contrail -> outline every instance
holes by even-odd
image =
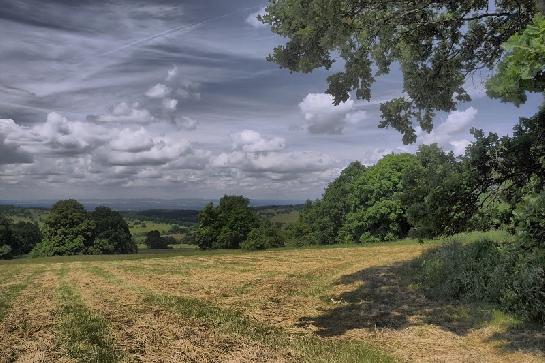
[[[46,112],[46,113],[53,112],[55,111],[50,109],[45,108],[32,106],[23,104],[15,103],[9,103],[0,101],[0,105],[11,107],[21,108],[26,109],[37,111]]]
[[[213,17],[206,19],[194,24],[188,25],[178,26],[150,36],[137,40],[131,42],[122,46],[106,52],[100,53],[99,56],[103,56],[110,55],[129,48],[132,48],[141,44],[181,31],[188,32],[193,30],[207,23],[227,17],[243,11],[249,11],[255,9],[263,7],[261,6],[254,6],[252,7],[244,8],[233,11],[219,16]]]

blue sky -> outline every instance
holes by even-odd
[[[71,1],[6,0],[0,9],[0,26],[2,33],[0,68],[0,199],[63,198],[176,198],[193,197],[214,198],[227,193],[241,193],[253,198],[300,199],[319,197],[323,189],[350,161],[358,160],[370,165],[389,152],[413,152],[416,146],[404,146],[397,131],[377,129],[380,103],[403,93],[401,74],[395,69],[375,83],[372,102],[352,100],[338,107],[332,106],[330,97],[324,93],[328,72],[321,70],[308,74],[291,74],[266,61],[267,53],[283,41],[254,19],[266,3],[258,1]],[[541,96],[532,96],[527,104],[520,108],[488,99],[481,86],[486,75],[475,74],[466,84],[474,101],[461,105],[455,113],[437,115],[435,130],[430,134],[420,133],[418,143],[437,142],[446,149],[460,153],[470,140],[469,129],[475,127],[504,134],[509,133],[518,116],[531,116],[542,101]]]

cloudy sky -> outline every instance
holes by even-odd
[[[0,199],[109,198],[214,198],[227,193],[241,193],[252,198],[301,199],[318,197],[324,188],[350,161],[357,160],[369,165],[389,152],[414,151],[414,147],[404,147],[399,134],[391,130],[377,129],[379,103],[402,93],[401,77],[397,70],[377,81],[371,103],[352,100],[338,107],[332,106],[330,97],[325,94],[327,71],[317,71],[309,75],[291,74],[266,61],[265,56],[282,40],[254,18],[267,1],[239,0],[163,0],[159,1],[117,0],[3,0],[0,9],[0,26],[2,30],[0,66]],[[470,139],[468,130],[475,127],[507,134],[519,115],[530,116],[541,101],[537,95],[520,108],[486,99],[479,74],[466,83],[475,100],[461,106],[457,112],[437,116],[435,131],[419,138],[420,143],[438,142],[446,149],[461,153]]]

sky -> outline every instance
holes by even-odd
[[[0,9],[0,28],[2,32],[0,66],[0,199],[121,198],[216,198],[225,194],[241,194],[254,199],[303,199],[319,197],[327,185],[354,159],[370,166],[384,155],[394,152],[414,152],[418,145],[404,146],[399,133],[393,130],[378,129],[380,103],[403,94],[402,74],[395,67],[390,74],[377,79],[370,102],[352,99],[336,108],[325,92],[327,75],[341,68],[337,63],[331,71],[318,70],[310,74],[292,74],[265,60],[274,47],[285,42],[255,18],[267,1],[241,0],[162,0],[158,1],[120,0],[4,0]],[[419,133],[418,143],[438,143],[445,149],[460,154],[471,140],[469,130],[473,127],[508,135],[519,116],[531,116],[542,101],[540,96],[533,96],[520,108],[488,99],[483,88],[484,75],[475,74],[465,84],[474,99],[451,113],[437,115],[433,133]]]

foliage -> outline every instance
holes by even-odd
[[[271,223],[267,221],[263,221],[258,227],[252,229],[248,235],[245,241],[241,243],[240,248],[248,250],[260,250],[272,248],[280,247],[284,246],[284,240],[278,229]]]
[[[90,218],[94,221],[95,227],[94,237],[95,237],[97,241],[93,247],[93,254],[108,253],[137,253],[137,246],[133,240],[127,224],[120,213],[113,211],[109,208],[105,207],[97,207],[91,214]]]
[[[403,182],[405,173],[419,165],[416,156],[409,154],[392,154],[386,156],[375,165],[360,175],[354,181],[350,193],[347,197],[350,207],[350,211],[346,216],[346,221],[339,232],[339,239],[345,242],[368,242],[398,239],[405,236],[409,230],[409,225],[405,215],[406,210],[401,201],[401,193],[404,189]]]
[[[538,253],[538,251],[545,251],[545,192],[526,196],[524,200],[517,208],[514,213],[514,223],[516,227],[518,237],[521,248],[531,253]]]
[[[340,228],[344,224],[347,214],[350,210],[350,203],[347,197],[351,190],[354,180],[364,173],[368,169],[359,162],[353,162],[341,172],[340,176],[328,185],[321,200],[313,202],[308,201],[301,212],[297,223],[289,227],[289,232],[291,239],[302,245],[315,244],[330,244],[337,243]]]
[[[465,230],[469,220],[475,212],[478,195],[475,190],[477,187],[467,163],[457,161],[452,153],[447,154],[435,144],[420,146],[416,154],[419,163],[405,173],[403,182],[404,186],[401,199],[407,207],[407,218],[412,228],[411,235],[418,238],[429,238],[437,236],[454,234]]]
[[[77,201],[72,199],[60,201],[54,204],[44,223],[43,230],[43,241],[37,245],[32,254],[38,256],[73,255],[80,254],[87,254],[89,249],[94,244],[94,235],[95,225],[93,221],[82,205]]]
[[[11,257],[12,248],[11,246],[13,237],[12,236],[12,232],[10,226],[9,220],[0,214],[0,258],[7,258]]]
[[[241,196],[226,196],[221,198],[218,206],[214,207],[212,203],[208,204],[199,214],[197,234],[197,238],[198,244],[201,249],[214,249],[223,248],[230,249],[239,248],[241,243],[245,241],[251,230],[259,225],[259,218],[255,212],[249,206],[249,200]]]
[[[12,225],[11,224],[11,228],[13,236],[13,242],[12,247],[14,255],[20,255],[27,254],[38,244],[42,241],[42,235],[38,225],[34,223],[26,222],[19,222]]]
[[[97,207],[93,213],[88,213],[80,202],[73,200],[63,200],[54,204],[44,223],[43,230],[43,239],[32,251],[32,256],[55,256],[85,254],[128,253],[136,253],[137,250],[127,225],[119,213],[105,207]]]
[[[465,244],[458,241],[454,241],[436,249],[427,252],[416,262],[419,282],[428,295],[438,298],[462,300],[473,302],[477,301],[497,304],[505,310],[509,311],[531,320],[545,322],[545,256],[543,249],[538,253],[528,254],[521,250],[516,243],[503,241],[494,241],[487,239],[482,239],[476,242]]]
[[[161,237],[160,232],[156,230],[152,230],[146,234],[145,244],[148,248],[153,249],[166,249],[170,248],[169,245],[175,243],[173,240],[165,237]]]
[[[527,98],[526,92],[545,92],[545,16],[536,16],[533,21],[522,33],[511,36],[502,46],[507,54],[499,64],[497,73],[487,82],[487,92],[490,97],[499,98],[506,102],[511,102],[517,105],[525,102]]]
[[[520,0],[494,1],[492,7],[488,1],[447,1],[387,0],[367,1],[345,0],[341,1],[319,0],[279,0],[270,2],[261,21],[270,26],[273,32],[288,39],[287,44],[276,47],[268,59],[291,71],[308,73],[317,68],[331,69],[336,58],[340,58],[344,69],[328,78],[329,86],[327,92],[333,96],[335,105],[348,100],[352,91],[358,99],[370,100],[372,87],[376,77],[389,72],[392,64],[399,64],[403,75],[404,90],[407,95],[385,102],[381,105],[382,119],[378,127],[391,127],[403,133],[403,143],[413,143],[416,139],[416,123],[424,130],[430,132],[433,126],[433,118],[437,111],[449,112],[455,109],[457,104],[471,99],[463,86],[467,74],[482,68],[492,69],[503,53],[502,43],[527,26],[538,11],[535,0]]]

